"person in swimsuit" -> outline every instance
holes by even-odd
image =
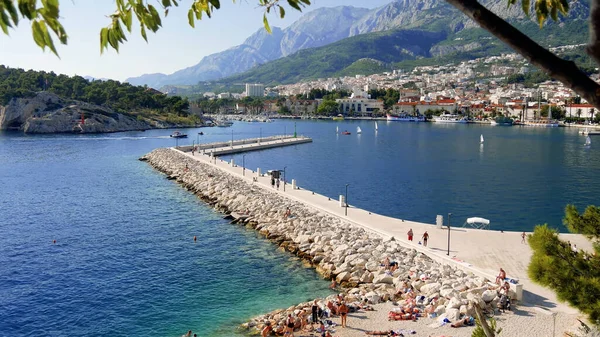
[[[345,302],[341,302],[341,304],[339,307],[338,311],[341,317],[341,324],[343,328],[347,327],[347,317],[349,309]]]
[[[413,241],[413,232],[411,227],[407,233],[408,239],[409,241]]]
[[[261,333],[261,337],[267,337],[272,329],[270,322],[267,322],[267,323],[263,329],[262,329]]]
[[[429,235],[427,232],[427,230],[423,235],[422,237],[423,241],[423,245],[426,247],[427,247],[427,243]]]
[[[314,301],[311,308],[312,316],[312,323],[317,323],[318,319],[318,309],[319,307],[317,303],[317,300],[314,300]]]
[[[292,318],[291,314],[288,314],[288,316],[286,320],[286,330],[285,335],[287,335],[291,337],[294,337],[293,331],[294,333],[294,327],[295,323],[293,318]]]

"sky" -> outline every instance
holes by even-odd
[[[139,25],[135,21],[132,25],[132,34],[127,35],[128,40],[120,48],[118,53],[111,49],[100,55],[99,33],[101,29],[109,24],[110,20],[107,16],[115,10],[115,0],[62,0],[60,4],[61,21],[69,37],[68,45],[60,45],[56,37],[54,39],[60,59],[48,50],[44,51],[34,43],[31,33],[31,24],[27,21],[21,20],[17,29],[9,29],[9,37],[0,32],[0,64],[17,68],[51,71],[68,75],[91,76],[97,78],[109,78],[122,81],[127,78],[149,73],[172,73],[183,68],[197,64],[203,57],[240,44],[258,29],[263,27],[262,18],[264,10],[258,6],[258,0],[221,0],[221,9],[216,11],[210,19],[203,17],[202,21],[196,22],[196,28],[189,27],[187,16],[190,0],[180,1],[180,6],[170,10],[168,17],[163,20],[163,27],[156,33],[148,32],[148,43],[139,35]],[[344,5],[367,8],[373,8],[383,6],[393,0],[313,0],[312,5],[304,9],[305,13],[320,7],[332,7]],[[286,28],[303,14],[286,6],[286,16],[283,20],[274,14],[268,14],[270,25]],[[159,0],[147,0],[159,9]]]

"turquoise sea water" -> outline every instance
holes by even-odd
[[[79,136],[25,136],[13,132],[0,135],[0,335],[15,336],[179,336],[190,329],[202,336],[233,336],[237,325],[255,315],[327,294],[328,283],[287,253],[282,252],[254,232],[230,224],[201,201],[136,158],[158,147],[224,140],[245,138],[294,132],[294,121],[277,121],[273,123],[237,123],[231,128],[189,129],[190,139],[177,141],[168,137],[170,130]],[[287,179],[295,178],[302,187],[336,198],[349,182],[349,203],[386,215],[433,223],[437,214],[453,213],[453,224],[460,225],[469,215],[491,218],[493,227],[509,230],[529,230],[542,221],[559,228],[565,203],[598,204],[600,156],[593,137],[591,148],[583,148],[584,138],[574,130],[509,128],[492,126],[379,123],[379,132],[375,135],[373,122],[328,122],[296,121],[297,132],[313,137],[315,143],[234,156],[236,162],[253,169],[286,169]],[[350,136],[335,135],[335,126],[352,131]],[[359,124],[364,132],[359,136],[354,131]],[[479,143],[480,133],[487,139],[482,147]],[[194,234],[200,240],[193,244]]]

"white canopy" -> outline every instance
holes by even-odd
[[[475,223],[488,225],[490,224],[490,220],[484,218],[478,217],[472,217],[467,219],[467,223],[470,224],[477,224]]]

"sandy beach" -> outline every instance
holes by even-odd
[[[407,332],[412,330],[416,332],[413,336],[450,337],[470,337],[473,327],[451,328],[450,324],[440,325],[436,319],[430,318],[421,318],[416,321],[388,321],[388,312],[395,306],[390,302],[374,305],[376,311],[360,311],[356,313],[350,313],[348,319],[348,327],[343,328],[339,325],[331,335],[339,337],[363,337],[368,335],[364,331],[375,330],[403,330]],[[557,312],[554,326],[554,316],[543,313],[530,306],[518,306],[515,310],[496,315],[498,326],[503,330],[500,336],[513,336],[544,337],[552,336],[555,328],[556,336],[563,336],[563,332],[571,330],[577,323],[576,319],[578,315]],[[294,336],[299,337],[319,336],[316,333],[295,332]],[[339,317],[335,317],[331,320],[337,324],[341,323]],[[412,334],[402,332],[407,336],[412,336]]]

